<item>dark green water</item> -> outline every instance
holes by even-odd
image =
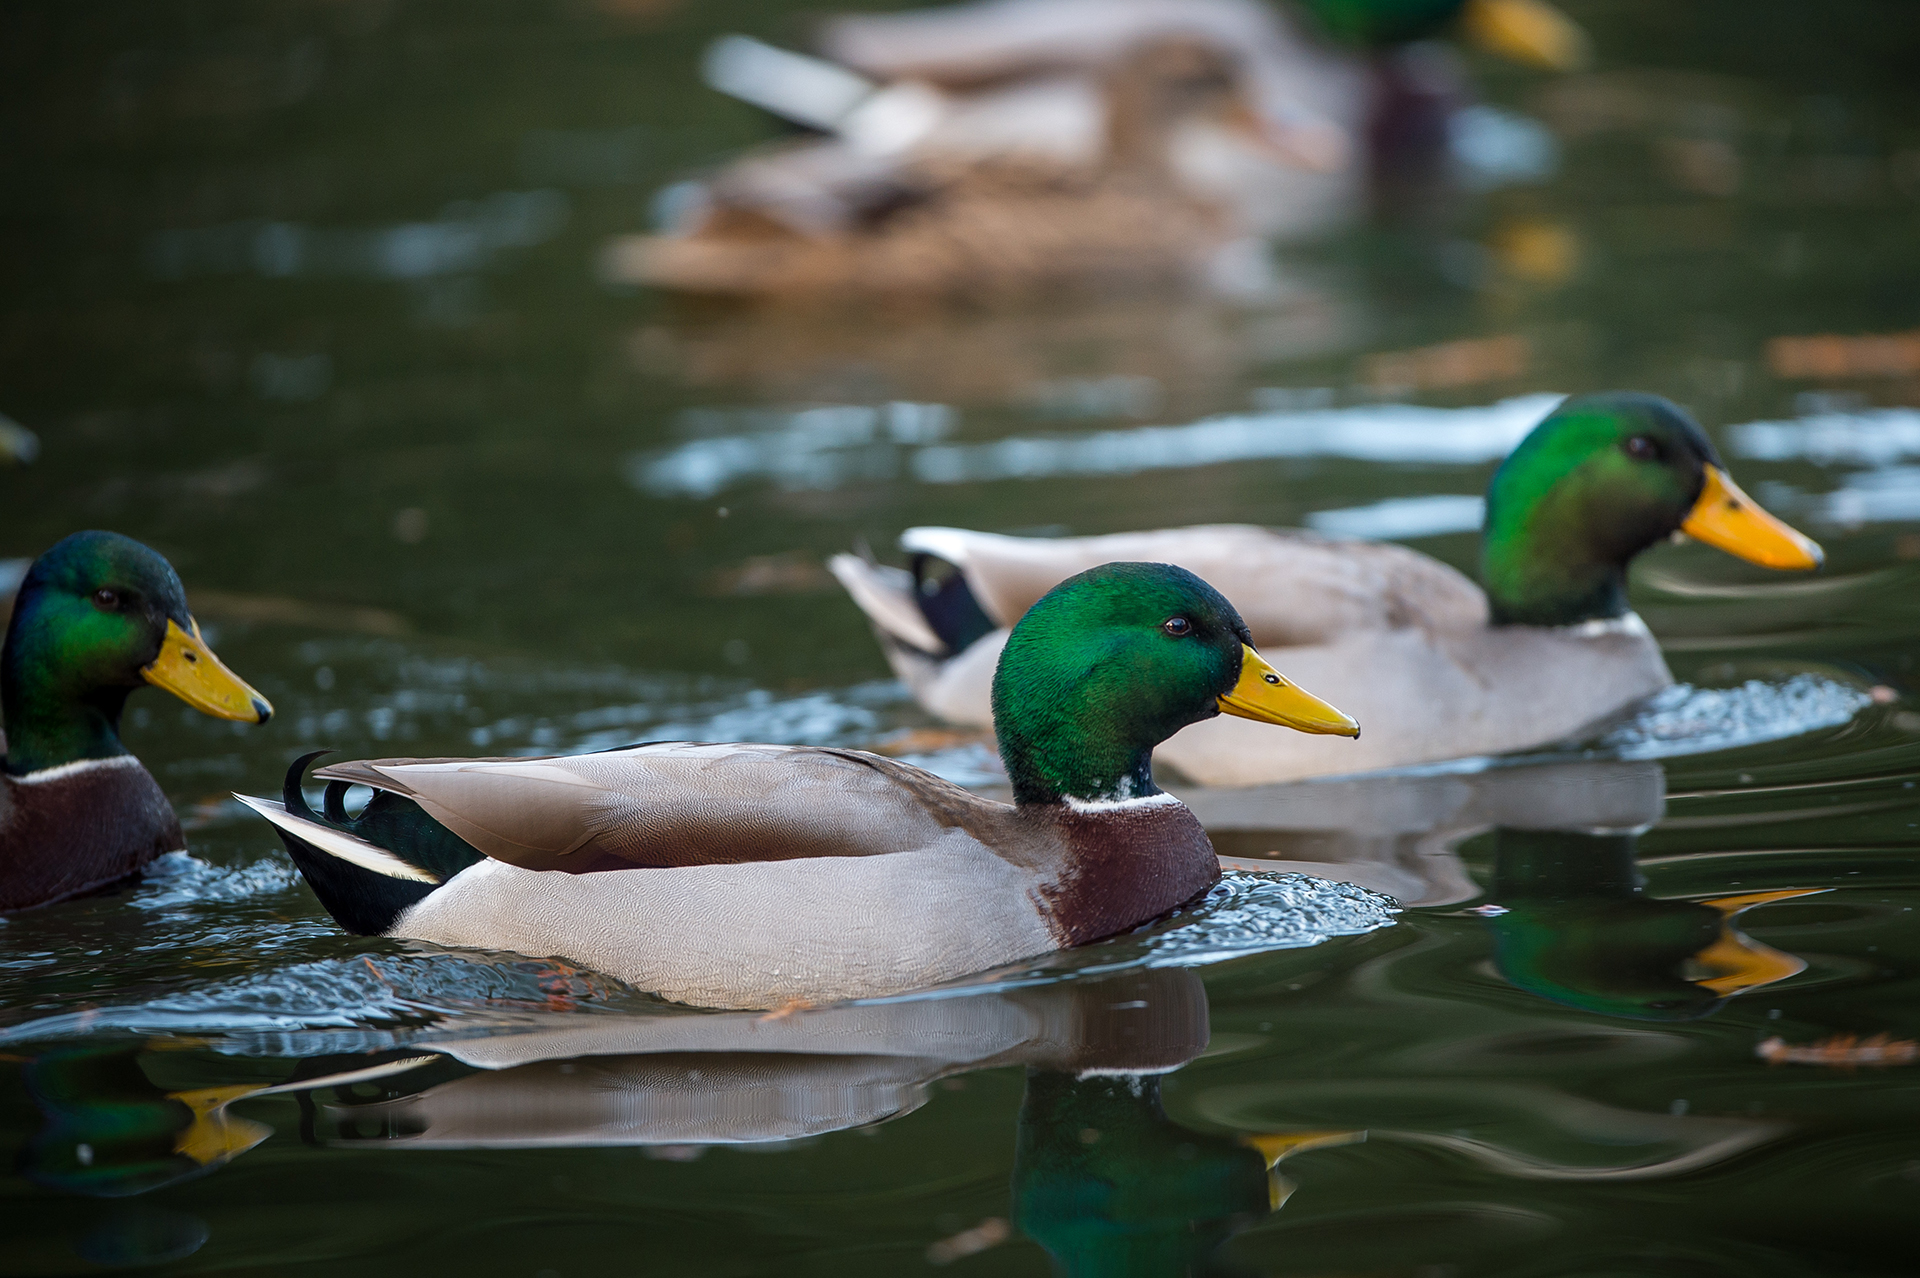
[[[601,287],[592,266],[605,237],[643,227],[653,191],[774,129],[698,86],[693,60],[719,30],[803,39],[791,5],[610,1],[157,3],[12,6],[0,15],[0,409],[40,435],[35,465],[0,469],[0,557],[28,557],[77,527],[124,530],[173,559],[218,650],[280,709],[265,729],[235,729],[142,693],[125,730],[188,821],[194,851],[139,886],[0,923],[0,1271],[487,1274],[1031,1273],[1519,1274],[1906,1274],[1920,1183],[1920,991],[1915,593],[1920,517],[1920,373],[1810,378],[1768,362],[1771,338],[1920,327],[1920,108],[1911,84],[1919,26],[1901,4],[1569,3],[1598,41],[1598,70],[1559,82],[1475,64],[1486,98],[1554,128],[1559,170],[1281,253],[1282,296],[1254,308],[1136,296],[1002,311],[724,311]],[[1136,938],[972,996],[855,1009],[799,1051],[770,1028],[664,1011],[637,993],[551,963],[470,959],[341,936],[232,792],[272,793],[293,754],[528,753],[672,736],[885,744],[929,723],[892,683],[859,615],[816,566],[824,554],[919,523],[1088,533],[1218,519],[1292,525],[1325,511],[1380,530],[1396,499],[1478,493],[1499,455],[1472,435],[1512,396],[1618,387],[1666,393],[1695,409],[1750,492],[1826,544],[1820,577],[1783,581],[1694,546],[1650,553],[1634,588],[1684,690],[1577,762],[1275,791],[1213,820],[1222,851],[1306,864],[1422,902],[1375,928],[1358,898],[1248,882],[1161,951]],[[1427,447],[993,480],[997,440],[1174,426],[1257,412],[1256,430],[1337,433],[1389,399],[1451,409]],[[1467,384],[1386,391],[1380,353],[1511,334],[1529,343],[1523,371]],[[1728,932],[1714,900],[1817,888],[1750,908]],[[1474,539],[1452,531],[1413,544],[1467,567]],[[982,780],[983,751],[958,744],[929,761]],[[1722,999],[1729,953],[1772,980]],[[197,1089],[292,1084],[221,1108]],[[585,1055],[538,1044],[580,1024],[597,1036]]]

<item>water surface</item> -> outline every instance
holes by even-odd
[[[897,1273],[946,1264],[979,1273],[1810,1274],[1907,1272],[1920,1157],[1915,1077],[1920,717],[1912,702],[1920,522],[1920,361],[1813,362],[1785,339],[1920,328],[1920,110],[1910,93],[1916,26],[1903,7],[1570,2],[1601,50],[1595,71],[1556,80],[1470,63],[1489,103],[1550,130],[1553,165],[1279,252],[1280,290],[1259,305],[1125,295],[1001,309],[719,309],[602,287],[593,266],[605,237],[645,227],[654,192],[777,127],[698,86],[696,54],[721,29],[801,42],[797,7],[641,1],[158,3],[14,6],[2,17],[0,410],[39,436],[39,460],[0,472],[0,558],[28,557],[77,527],[124,530],[172,558],[217,649],[280,709],[262,730],[212,722],[153,692],[134,698],[125,733],[183,813],[193,847],[130,888],[0,922],[0,1133],[9,1274],[154,1267],[185,1273]],[[1060,534],[1232,519],[1398,539],[1470,570],[1478,497],[1499,457],[1556,395],[1619,386],[1665,393],[1695,410],[1748,490],[1826,544],[1824,572],[1788,581],[1691,545],[1646,555],[1633,592],[1683,685],[1628,721],[1521,766],[1490,762],[1193,800],[1242,873],[1208,905],[1146,933],[925,996],[760,1022],[678,1010],[569,965],[343,937],[231,791],[274,793],[288,759],[323,745],[357,755],[543,752],[678,737],[879,745],[991,787],[992,753],[935,728],[904,696],[821,557],[923,523]]]

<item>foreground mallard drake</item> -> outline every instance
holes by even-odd
[[[1223,596],[1190,572],[1167,564],[1100,565],[1059,584],[1028,609],[1001,652],[992,697],[1015,804],[991,802],[907,764],[852,750],[749,744],[652,744],[590,755],[498,760],[384,760],[328,765],[315,775],[330,782],[324,817],[311,812],[299,789],[304,758],[290,772],[282,802],[241,799],[273,823],[324,905],[349,931],[571,959],[682,1003],[741,1008],[886,995],[1108,936],[1156,917],[1207,890],[1221,872],[1207,835],[1188,810],[1153,784],[1152,748],[1186,725],[1224,713],[1311,732],[1358,736],[1355,722],[1282,678],[1252,650],[1247,626]],[[350,783],[377,791],[357,819],[347,816],[342,796]]]
[[[1258,644],[1285,651],[1280,664],[1369,725],[1368,739],[1338,751],[1302,751],[1284,736],[1240,732],[1231,722],[1195,724],[1161,746],[1159,758],[1199,785],[1249,785],[1528,749],[1568,738],[1673,682],[1656,641],[1626,601],[1626,572],[1636,554],[1680,532],[1768,568],[1812,569],[1822,561],[1819,546],[1759,509],[1733,482],[1704,431],[1678,407],[1659,397],[1618,392],[1568,399],[1528,434],[1490,481],[1482,544],[1483,591],[1456,570],[1407,548],[1247,526],[1211,526],[1055,540],[1011,537],[943,528],[910,528],[900,541],[916,558],[912,574],[837,555],[829,565],[872,622],[892,665],[924,707],[952,723],[988,726],[988,676],[1008,624],[1055,581],[1105,558],[1152,558],[1180,564],[1217,583],[1245,617]],[[958,570],[942,580],[937,560]]]
[[[203,642],[177,575],[164,558],[146,546],[113,532],[81,532],[62,539],[33,562],[19,588],[0,655],[0,714],[5,715],[4,770],[0,775],[0,913],[58,901],[129,877],[159,855],[186,847],[179,823],[159,785],[119,739],[118,722],[127,695],[148,684],[164,688],[206,715],[261,724],[272,715],[270,703],[227,668]]]

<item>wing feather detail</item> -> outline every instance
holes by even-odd
[[[315,777],[371,785],[403,795],[489,857],[525,868],[545,870],[682,866],[779,860],[805,857],[878,855],[928,846],[947,828],[995,826],[1011,811],[907,765],[855,751],[808,747],[666,743],[586,755],[504,760],[376,760],[330,765],[315,772]]]
[[[1192,571],[1219,589],[1240,611],[1259,645],[1277,648],[1331,642],[1357,631],[1414,627],[1435,633],[1471,629],[1487,624],[1484,593],[1461,573],[1420,553],[1389,543],[1325,538],[1308,532],[1243,525],[1208,526],[1067,538],[1026,538],[948,528],[910,528],[899,537],[902,548],[934,554],[957,565],[982,606],[1006,625],[1020,616],[1045,592],[1075,573],[1112,561],[1168,562]]]

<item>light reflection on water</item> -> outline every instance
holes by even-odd
[[[701,438],[658,456],[635,458],[629,472],[636,484],[663,495],[709,497],[748,479],[769,479],[792,488],[832,488],[853,482],[907,477],[929,484],[1132,473],[1254,460],[1335,457],[1381,462],[1467,464],[1498,460],[1562,398],[1540,393],[1473,409],[1435,409],[1402,404],[1378,404],[1310,412],[1223,416],[1180,426],[1133,427],[1084,434],[1012,437],[981,444],[932,443],[950,432],[946,410],[936,405],[891,404],[883,411],[848,406],[799,410],[753,434]]]

